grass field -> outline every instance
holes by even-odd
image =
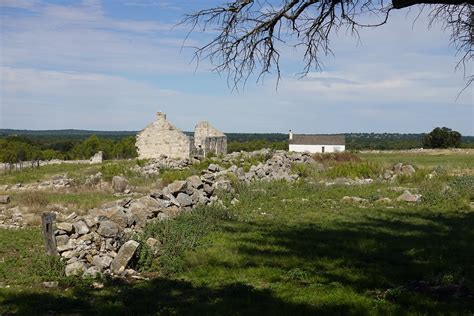
[[[63,276],[61,263],[49,260],[42,253],[42,241],[38,230],[0,231],[0,314],[16,313],[25,315],[51,313],[97,314],[148,314],[179,315],[183,314],[248,315],[324,314],[329,315],[472,315],[474,310],[474,212],[470,205],[474,200],[474,180],[472,176],[456,177],[448,174],[433,179],[417,177],[397,183],[376,182],[365,186],[324,186],[310,179],[291,184],[283,182],[259,183],[237,188],[239,203],[226,209],[207,208],[179,216],[176,220],[150,225],[139,238],[155,237],[164,242],[159,257],[155,258],[143,247],[134,267],[150,277],[150,281],[127,283],[100,279],[106,286],[102,289],[93,289],[92,280],[69,279]],[[400,161],[411,162],[418,168],[432,169],[441,166],[449,170],[473,168],[473,156],[397,157],[394,161],[380,154],[363,155],[364,160],[384,166]],[[422,194],[424,198],[421,203],[412,204],[401,202],[382,204],[375,202],[381,197],[395,198],[400,194],[391,190],[395,186],[406,186]],[[366,198],[369,202],[356,205],[340,201],[346,195]],[[47,289],[40,284],[44,281],[59,281],[59,288]]]

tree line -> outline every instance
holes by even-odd
[[[105,159],[125,159],[137,157],[137,151],[135,145],[135,137],[132,132],[101,132],[109,134],[91,135],[86,138],[79,138],[79,134],[68,133],[64,134],[60,130],[56,136],[51,132],[46,135],[39,135],[32,131],[28,134],[24,134],[0,137],[0,162],[13,163],[23,161],[60,159],[67,160],[88,159],[99,151],[103,152]],[[427,134],[400,134],[378,133],[354,133],[346,134],[346,150],[362,150],[366,149],[379,150],[397,150],[417,148],[444,148],[455,147],[474,148],[474,136],[463,136],[458,132],[445,127],[438,127]],[[254,133],[228,133],[228,152],[243,151],[252,151],[267,148],[278,150],[288,150],[288,135],[279,133],[258,134]],[[87,131],[82,131],[83,135]]]
[[[137,157],[137,152],[135,146],[135,136],[130,136],[116,140],[100,137],[93,135],[82,141],[76,140],[64,140],[59,142],[46,144],[28,137],[22,136],[10,136],[0,139],[0,161],[6,163],[15,163],[23,161],[59,159],[64,160],[73,160],[88,159],[96,153],[102,151],[105,159],[124,159]]]

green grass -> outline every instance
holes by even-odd
[[[474,210],[469,206],[474,200],[474,182],[472,174],[459,177],[450,174],[451,170],[468,168],[472,158],[463,155],[417,156],[395,154],[391,158],[378,154],[364,155],[362,162],[339,162],[331,165],[339,171],[322,171],[295,165],[293,170],[308,179],[291,184],[284,182],[257,183],[235,187],[240,203],[226,208],[203,208],[183,214],[172,221],[151,224],[135,238],[142,240],[152,237],[160,241],[156,256],[148,246],[142,246],[133,266],[151,277],[150,281],[126,283],[105,279],[105,289],[93,289],[88,281],[64,278],[58,261],[45,261],[41,237],[38,230],[0,231],[0,314],[16,313],[25,315],[51,313],[102,314],[140,314],[285,315],[289,314],[328,315],[472,315],[474,311],[473,297],[474,291]],[[418,169],[414,177],[402,177],[395,183],[376,181],[370,185],[352,186],[337,185],[328,187],[311,180],[342,176],[372,176],[381,167],[390,166],[397,162],[412,163]],[[392,190],[394,186],[406,187],[423,195],[422,202],[413,204],[394,201],[400,193]],[[188,177],[204,165],[179,172],[169,171],[169,180]],[[345,195],[365,198],[370,202],[356,205],[340,202]],[[41,281],[59,280],[59,289],[41,288]],[[391,198],[394,202],[386,205],[374,202],[383,197]],[[435,168],[440,174],[432,180],[425,177]],[[70,196],[70,200],[91,199],[86,196]],[[231,198],[227,195],[222,198],[227,202]],[[461,288],[457,294],[451,289]]]
[[[140,238],[144,240],[151,236],[162,241],[158,258],[154,258],[146,247],[142,247],[136,267],[151,272],[152,281],[127,284],[106,281],[106,289],[96,290],[83,284],[60,285],[60,289],[50,290],[39,289],[36,284],[46,278],[36,273],[26,258],[38,256],[38,252],[23,254],[22,249],[35,249],[41,245],[36,231],[12,231],[8,238],[16,241],[19,252],[2,253],[8,262],[4,265],[3,284],[15,284],[22,290],[0,289],[0,312],[62,311],[135,314],[222,314],[231,311],[235,314],[400,314],[472,314],[474,308],[470,298],[414,290],[410,285],[419,282],[427,282],[433,286],[464,284],[470,293],[474,293],[474,268],[472,261],[474,230],[474,212],[459,208],[453,201],[461,198],[472,187],[471,179],[453,181],[459,195],[454,195],[443,205],[438,199],[429,199],[419,204],[395,203],[389,206],[343,204],[338,201],[345,195],[355,195],[373,200],[372,195],[396,197],[399,193],[391,192],[389,183],[355,187],[342,186],[326,187],[304,183],[288,184],[283,182],[259,183],[240,190],[239,204],[228,209],[204,209],[182,215],[174,221],[149,225]],[[0,248],[10,248],[11,243]]]
[[[42,207],[53,204],[72,205],[77,208],[85,210],[93,208],[110,201],[117,200],[117,197],[113,196],[113,194],[108,192],[94,191],[71,192],[67,193],[61,192],[44,191],[42,192],[17,192],[10,194],[12,203],[23,206]]]
[[[386,167],[390,167],[397,163],[401,162],[405,164],[412,164],[416,167],[427,168],[432,168],[441,167],[445,169],[471,169],[474,164],[474,154],[458,153],[432,154],[408,153],[395,153],[374,153],[360,154],[361,157],[369,161],[380,163]]]
[[[84,174],[92,174],[98,171],[98,167],[94,165],[84,164],[61,164],[59,165],[51,165],[43,166],[39,168],[28,168],[21,171],[14,171],[10,173],[0,174],[0,185],[8,184],[25,183],[29,183],[47,179],[54,175],[61,174],[69,174],[72,176],[78,176]]]

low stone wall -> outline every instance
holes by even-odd
[[[313,162],[310,155],[302,153],[290,153],[281,151],[273,154],[270,159],[250,168],[248,172],[234,165],[226,169],[216,164],[210,164],[207,170],[203,170],[201,176],[195,175],[185,180],[176,181],[159,191],[154,191],[138,199],[128,198],[105,204],[99,208],[90,210],[86,216],[77,216],[73,214],[58,223],[56,233],[56,241],[60,255],[67,261],[66,274],[92,276],[102,273],[124,276],[138,274],[126,266],[139,246],[138,242],[131,240],[134,233],[141,231],[148,222],[156,221],[169,220],[183,212],[191,211],[199,205],[209,205],[218,204],[224,206],[215,193],[220,190],[233,193],[232,183],[228,178],[231,175],[246,183],[259,180],[280,180],[293,181],[298,179],[298,175],[291,174],[291,165],[296,162],[303,163],[309,163]],[[227,159],[234,159],[235,155]]]

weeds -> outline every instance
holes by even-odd
[[[227,211],[221,208],[202,207],[189,213],[183,213],[172,221],[168,220],[148,224],[142,234],[136,237],[143,243],[139,253],[138,267],[140,271],[159,271],[164,274],[176,273],[183,271],[185,264],[183,257],[185,252],[196,248],[201,242],[202,237],[212,231],[218,229],[218,221],[231,219],[233,217]],[[156,251],[143,242],[151,237],[157,239],[160,243],[159,247]]]
[[[378,178],[383,170],[382,166],[380,164],[369,161],[357,163],[352,162],[336,164],[324,171],[323,175],[331,179],[343,177],[348,178]]]
[[[353,163],[361,161],[361,157],[356,154],[349,151],[344,151],[346,152],[330,153],[321,153],[315,154],[312,156],[315,161],[325,164],[332,164],[346,162],[353,162]]]

